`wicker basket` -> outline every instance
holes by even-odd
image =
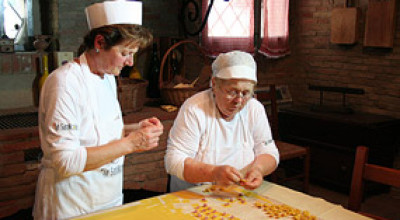
[[[168,87],[164,86],[169,82],[163,82],[164,78],[163,76],[164,70],[164,66],[167,60],[169,54],[177,47],[184,44],[191,44],[195,46],[201,53],[205,63],[206,61],[207,63],[207,59],[203,50],[195,41],[189,40],[184,40],[178,42],[174,44],[167,50],[162,59],[161,65],[160,68],[159,85],[161,96],[161,98],[164,104],[168,104],[177,106],[181,106],[186,99],[190,97],[204,88],[195,87],[185,88],[176,88]]]
[[[121,107],[122,112],[125,114],[142,110],[144,103],[146,95],[146,90],[148,83],[146,80],[133,79],[125,78],[118,78],[118,97]]]

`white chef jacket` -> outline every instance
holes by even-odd
[[[172,174],[171,178],[170,191],[176,191],[181,190],[193,185],[183,181],[184,162],[187,157],[193,158],[204,163],[216,165],[229,165],[234,167],[239,170],[251,163],[259,154],[271,154],[275,159],[277,165],[279,162],[279,153],[273,140],[270,128],[263,105],[257,100],[253,98],[249,100],[243,109],[235,115],[231,121],[227,121],[222,118],[216,106],[212,90],[210,89],[196,94],[190,98],[182,105],[171,129],[167,143],[167,151],[165,157],[165,165],[168,173]]]
[[[83,172],[86,163],[87,155],[86,147],[102,145],[114,140],[121,138],[123,128],[122,113],[117,99],[116,84],[114,76],[105,74],[103,79],[96,75],[91,73],[84,54],[80,58],[80,64],[73,62],[67,64],[54,71],[47,79],[41,91],[39,110],[39,132],[43,154],[40,173],[37,185],[35,203],[33,213],[35,219],[64,219],[115,206],[122,204],[123,166],[124,157],[120,157],[112,162],[92,171]]]

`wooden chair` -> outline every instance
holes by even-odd
[[[350,194],[348,204],[348,208],[351,210],[372,218],[377,219],[386,219],[379,216],[375,216],[369,213],[360,212],[363,197],[364,183],[366,180],[380,183],[396,187],[400,187],[400,170],[392,168],[385,167],[368,163],[368,153],[369,149],[364,146],[358,146],[356,152],[351,185]]]
[[[266,102],[270,104],[270,108],[268,112],[268,117],[271,128],[272,134],[275,141],[277,147],[280,153],[280,160],[282,161],[291,160],[297,158],[303,159],[303,168],[302,172],[297,175],[292,176],[283,178],[279,180],[277,173],[275,172],[271,174],[271,178],[273,182],[287,181],[293,179],[303,179],[303,191],[308,193],[309,185],[310,156],[309,148],[292,144],[279,140],[278,121],[278,109],[276,95],[276,90],[275,85],[270,85],[265,89],[256,89],[255,93],[255,97],[260,101],[264,103]]]

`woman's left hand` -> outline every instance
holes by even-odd
[[[136,131],[139,129],[154,125],[162,129],[163,129],[163,126],[159,119],[155,117],[151,117],[153,118],[149,118],[141,120],[139,123],[125,124],[124,126],[124,130],[123,134],[124,137],[128,135],[132,132]]]
[[[163,126],[159,119],[155,117],[151,117],[153,118],[148,118],[143,120],[139,122],[139,127],[142,128],[153,125],[157,126],[162,128]]]
[[[253,190],[257,188],[262,184],[263,180],[263,176],[261,172],[256,168],[251,168],[253,169],[249,169],[245,176],[245,179],[239,183],[245,188],[251,190]]]

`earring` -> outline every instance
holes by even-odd
[[[99,53],[99,49],[97,48],[95,48],[95,52],[98,53]]]

